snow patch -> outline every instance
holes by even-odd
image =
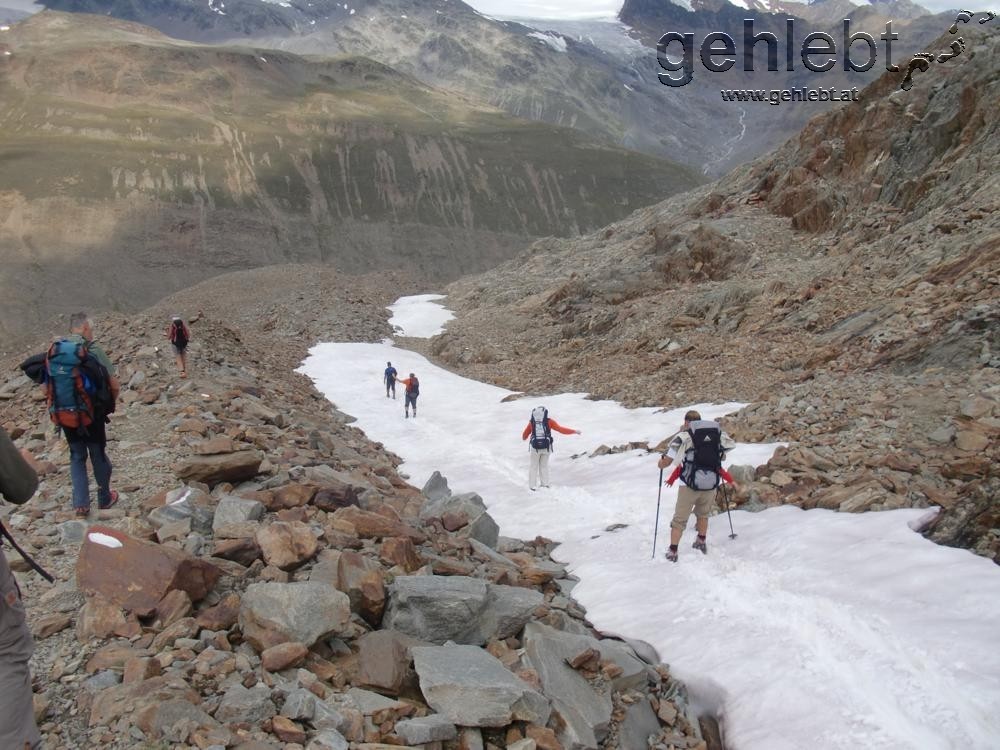
[[[123,544],[117,539],[109,535],[98,532],[92,532],[87,535],[89,541],[113,549],[118,548],[122,548]]]
[[[537,39],[545,43],[552,48],[559,52],[566,52],[567,48],[566,40],[561,36],[552,32],[530,32],[527,36]]]
[[[444,298],[444,295],[432,294],[425,294],[399,298],[394,304],[387,308],[392,314],[388,322],[397,333],[402,336],[421,338],[429,338],[444,332],[444,324],[456,316],[436,301]]]
[[[710,519],[707,556],[692,550],[693,530],[686,529],[676,565],[662,559],[678,488],[658,487],[657,455],[640,450],[590,457],[597,448],[645,441],[654,446],[679,428],[687,404],[634,409],[569,393],[504,401],[512,392],[440,369],[418,354],[385,344],[318,344],[299,369],[367,435],[404,459],[400,469],[418,487],[437,469],[455,491],[479,491],[504,535],[532,538],[539,534],[562,542],[553,555],[582,581],[573,591],[596,628],[648,641],[687,685],[695,701],[715,708],[724,719],[727,745],[742,750],[858,750],[996,749],[1000,726],[1000,566],[968,551],[936,545],[910,529],[928,513],[924,508],[853,514],[785,506],[754,513],[736,509],[730,514],[737,537],[729,540],[729,519],[724,512]],[[552,487],[531,493],[527,486],[528,451],[520,438],[533,406],[544,403],[554,418],[583,434],[557,437],[550,463]],[[402,372],[415,372],[421,380],[420,417],[404,420],[399,402],[382,397],[380,379],[388,359]],[[769,459],[777,445],[740,445],[727,457],[730,464],[760,465]],[[440,305],[421,307],[410,300],[407,326],[440,313]],[[723,417],[741,404],[696,405],[707,418]],[[651,559],[654,518],[660,504],[656,559]]]

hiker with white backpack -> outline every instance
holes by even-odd
[[[528,423],[522,433],[522,441],[531,438],[529,444],[529,488],[534,492],[539,479],[542,487],[549,487],[549,480],[548,461],[553,448],[552,430],[569,435],[575,434],[580,436],[581,431],[562,426],[549,416],[547,409],[543,406],[538,406],[533,409]]]
[[[667,451],[659,458],[658,467],[662,470],[675,465],[665,484],[672,486],[679,477],[683,485],[679,489],[673,518],[670,525],[670,546],[666,555],[667,560],[676,562],[678,558],[678,545],[692,511],[696,514],[697,537],[692,547],[707,555],[706,537],[708,526],[708,519],[717,489],[723,480],[733,484],[732,478],[722,465],[726,452],[735,447],[735,443],[721,428],[716,421],[702,420],[699,412],[690,409],[685,415],[681,431],[670,441]]]

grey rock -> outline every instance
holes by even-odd
[[[517,719],[543,725],[549,720],[550,708],[548,700],[505,668],[502,663],[486,651],[473,646],[450,645],[448,646],[414,647],[412,651],[422,693],[430,706],[437,712],[457,725],[470,726],[502,727]]]
[[[427,481],[421,491],[424,497],[431,503],[451,496],[451,492],[448,486],[447,480],[436,470]]]
[[[394,629],[423,640],[440,644],[450,640],[461,644],[482,645],[492,638],[505,638],[516,634],[544,599],[541,593],[531,589],[489,584],[479,579],[462,576],[433,576],[405,576],[397,578],[389,588],[389,601],[383,621],[383,627]]]
[[[84,538],[88,525],[86,522],[73,520],[64,522],[59,524],[58,529],[61,541],[68,544],[81,544]]]
[[[439,499],[433,502],[425,503],[420,512],[420,519],[424,521],[433,518],[439,518],[446,513],[457,514],[464,514],[470,523],[486,511],[486,505],[480,496],[475,493],[464,493],[457,495],[453,495]]]
[[[350,604],[347,595],[327,584],[316,582],[295,582],[291,583],[259,583],[250,585],[242,596],[239,619],[244,638],[260,650],[284,642],[295,641],[311,646],[323,636],[340,633],[350,621]]]
[[[202,709],[185,700],[179,699],[164,701],[156,707],[156,712],[152,722],[151,732],[152,738],[161,738],[171,743],[180,744],[185,743],[192,728],[199,727],[208,728],[226,738],[231,737],[230,733],[215,719],[209,715]]]
[[[472,540],[476,540],[490,548],[495,549],[499,535],[499,526],[491,516],[487,513],[483,512],[462,531]]]
[[[122,680],[122,675],[112,670],[101,670],[91,677],[85,680],[82,684],[83,689],[89,693],[95,694],[107,688],[120,684]]]
[[[455,724],[442,716],[435,714],[429,716],[399,721],[395,726],[395,732],[408,745],[419,745],[434,742],[447,741],[456,738],[458,733]]]
[[[626,714],[619,727],[619,748],[648,748],[648,740],[650,736],[659,732],[660,728],[659,721],[648,700],[644,698],[626,707]]]
[[[474,552],[481,555],[491,562],[516,570],[517,566],[512,560],[497,552],[494,549],[475,538],[470,538],[469,542]]]
[[[297,688],[288,693],[286,697],[280,713],[284,716],[294,720],[304,720],[311,721],[316,713],[316,706],[318,701],[315,695],[308,690],[301,688]]]
[[[148,519],[155,528],[159,528],[169,523],[190,519],[192,531],[205,535],[210,535],[213,530],[213,520],[216,513],[208,506],[207,493],[192,487],[182,487],[169,492],[165,499],[164,505],[156,508],[148,514]]]
[[[257,724],[272,717],[277,713],[276,708],[271,700],[271,691],[265,684],[259,683],[248,689],[238,682],[229,688],[223,696],[215,715],[216,720],[224,723],[233,722],[246,722],[252,724]]]
[[[310,720],[310,724],[318,730],[334,730],[339,733],[349,731],[349,722],[343,713],[336,708],[327,703],[320,701],[316,701],[313,707],[313,715]]]
[[[263,505],[258,501],[246,499],[231,495],[225,495],[220,499],[216,508],[212,524],[212,530],[215,531],[224,526],[258,520],[262,517],[265,509]]]
[[[561,727],[556,734],[566,750],[596,749],[607,736],[611,719],[612,703],[610,695],[606,690],[598,691],[566,661],[587,648],[597,647],[598,641],[589,637],[564,633],[534,622],[525,626],[523,638],[526,665],[538,672],[544,693],[551,699],[553,712],[560,719]]]

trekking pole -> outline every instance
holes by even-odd
[[[651,559],[655,559],[655,552],[658,529],[658,520],[660,507],[660,503],[663,483],[663,470],[661,467],[659,475],[658,490],[657,501],[656,516],[654,524],[654,534],[652,555]]]
[[[731,530],[730,539],[735,539],[737,536],[733,529],[733,525],[731,516],[729,498],[731,490],[728,485],[723,485],[723,494],[726,504],[727,515],[729,519],[729,523]]]

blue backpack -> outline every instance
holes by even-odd
[[[90,353],[86,344],[67,339],[59,339],[52,344],[45,357],[44,381],[47,389],[47,399],[50,418],[54,424],[70,429],[83,430],[94,422],[98,410],[107,413],[113,410],[113,400],[110,395],[107,371]]]

